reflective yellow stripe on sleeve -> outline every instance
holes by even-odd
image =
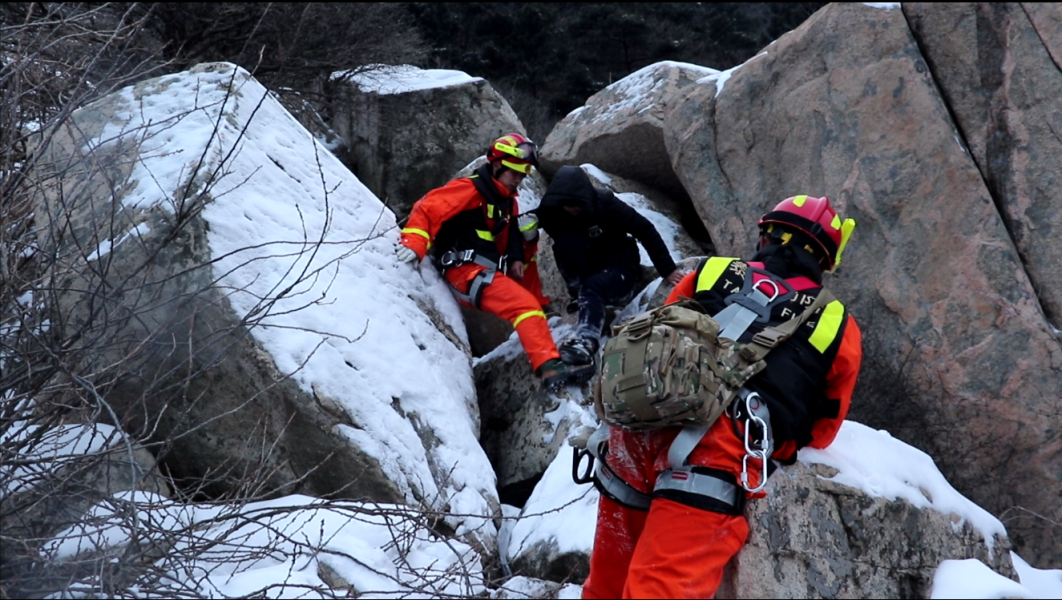
[[[494,236],[488,231],[480,230],[476,230],[477,235],[482,239],[492,242],[495,240]]]
[[[702,269],[696,283],[695,292],[707,290],[711,288],[722,274],[730,263],[734,262],[735,258],[717,257],[712,257],[707,262]]]
[[[822,353],[825,353],[836,337],[841,325],[844,314],[844,306],[840,301],[834,300],[827,305],[823,310],[814,330],[809,340],[812,345]]]
[[[546,318],[545,312],[541,311],[529,311],[518,316],[513,322],[513,328],[517,327],[521,322],[527,318],[535,316],[541,316],[542,318]]]
[[[410,228],[405,228],[401,230],[403,234],[412,234],[419,235],[430,241],[430,235],[425,231],[420,229]]]

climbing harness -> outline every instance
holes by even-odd
[[[603,422],[587,439],[585,448],[573,446],[573,479],[577,484],[594,483],[600,493],[625,507],[640,510],[648,510],[652,496],[638,491],[613,472],[605,460],[610,426]],[[584,458],[588,458],[586,468],[580,471],[580,468]]]
[[[724,412],[732,421],[735,433],[743,442],[745,452],[739,482],[735,483],[729,473],[688,465],[688,457],[712,425],[686,426],[677,434],[668,451],[668,467],[657,477],[652,496],[639,492],[615,474],[605,462],[609,425],[604,422],[590,438],[586,449],[574,448],[573,477],[578,484],[593,481],[603,494],[625,506],[647,511],[651,497],[676,492],[708,498],[721,503],[728,514],[740,514],[744,506],[745,492],[756,493],[765,489],[768,476],[774,465],[770,461],[774,443],[767,404],[758,393],[741,387],[736,399]],[[741,291],[726,298],[727,306],[713,317],[720,326],[718,337],[737,340],[754,321],[768,322],[774,306],[793,297],[794,291],[783,292],[782,287],[774,277],[756,268],[768,277],[749,283],[753,278],[750,273]],[[815,312],[833,300],[832,294],[822,287],[814,302],[797,317],[779,327],[768,328],[753,336],[754,343],[761,347],[758,358],[786,339]],[[590,456],[587,468],[580,474],[579,467],[584,456]],[[757,484],[753,485],[751,474],[757,467],[761,475]]]
[[[468,293],[463,293],[451,284],[450,289],[455,297],[468,303],[478,309],[484,288],[493,282],[494,277],[498,271],[504,271],[505,255],[497,263],[479,255],[472,249],[458,251],[450,251],[443,254],[438,260],[439,267],[443,270],[469,263],[474,263],[486,267],[486,270],[479,272],[469,284]]]

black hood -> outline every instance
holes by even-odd
[[[784,278],[802,275],[806,276],[819,285],[822,285],[822,268],[814,257],[808,252],[791,243],[786,245],[774,244],[769,244],[760,249],[753,257],[753,262],[762,262],[767,271]]]
[[[575,207],[590,213],[595,213],[597,202],[597,192],[586,173],[580,168],[576,166],[564,166],[557,171],[547,191],[544,195],[540,204],[541,208]]]

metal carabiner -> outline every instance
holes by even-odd
[[[573,454],[572,475],[573,481],[577,484],[584,484],[593,482],[593,474],[596,457],[588,449],[581,449],[577,447],[573,447]],[[581,471],[580,466],[584,456],[590,457],[585,469]]]
[[[743,437],[745,454],[742,458],[741,486],[750,493],[756,493],[763,490],[767,484],[767,463],[773,450],[773,437],[770,432],[770,425],[756,413],[760,410],[760,403],[764,402],[757,392],[751,392],[741,397],[745,403],[746,416]],[[759,485],[750,488],[749,479],[749,469],[748,464],[750,459],[760,460],[761,475]],[[754,440],[751,433],[754,425],[763,434],[761,440]],[[754,401],[757,407],[751,406]]]

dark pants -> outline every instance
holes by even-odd
[[[605,324],[605,306],[629,301],[638,279],[633,272],[623,268],[609,267],[587,278],[580,287],[578,297],[579,317],[576,333],[577,337],[593,340],[595,349]]]

